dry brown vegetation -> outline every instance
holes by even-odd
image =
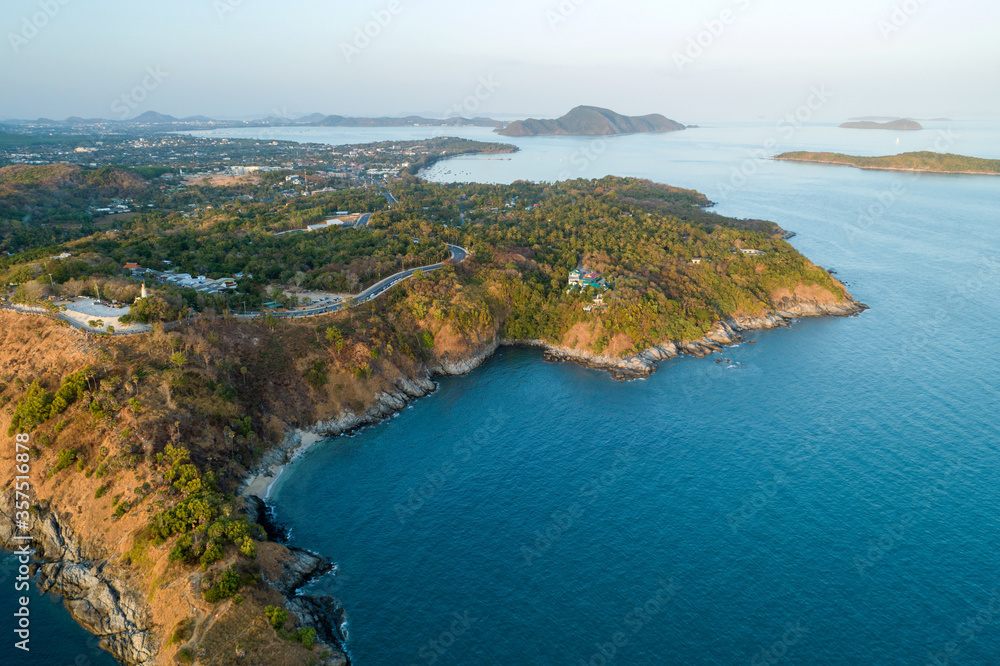
[[[418,279],[396,291],[379,308],[367,306],[324,319],[283,320],[271,329],[261,321],[205,319],[166,330],[160,325],[150,335],[121,338],[88,336],[49,318],[0,312],[0,430],[8,430],[14,410],[34,382],[52,392],[72,373],[90,368],[87,396],[33,430],[33,470],[38,501],[54,509],[85,548],[85,557],[107,561],[115,575],[127,581],[150,603],[156,632],[162,642],[161,663],[172,663],[182,648],[196,655],[199,648],[216,664],[306,664],[318,654],[279,636],[264,618],[263,607],[282,604],[282,596],[266,584],[243,587],[239,605],[231,599],[212,604],[202,594],[231,565],[266,575],[288,551],[278,544],[258,543],[257,560],[247,560],[230,545],[222,559],[203,570],[168,559],[176,538],[159,544],[149,535],[152,518],[177,501],[155,457],[169,446],[186,447],[198,468],[215,472],[222,492],[234,492],[265,449],[281,441],[290,429],[337,417],[345,410],[364,411],[382,391],[395,390],[396,379],[426,374],[426,366],[443,357],[459,357],[496,334],[497,323],[481,314],[482,294],[469,295],[448,271],[432,278]],[[52,474],[61,451],[74,450],[75,463]],[[11,465],[12,451],[4,448],[0,460]]]

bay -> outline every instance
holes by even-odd
[[[1000,182],[992,178],[905,174],[769,161],[758,156],[773,137],[781,150],[809,149],[878,154],[930,148],[945,136],[951,153],[1000,157],[1000,134],[994,125],[956,122],[909,136],[806,126],[788,138],[771,123],[599,140],[568,138],[517,139],[523,150],[508,161],[472,157],[440,163],[426,175],[432,179],[494,182],[630,175],[702,190],[729,216],[767,218],[798,234],[792,243],[816,262],[833,269],[872,310],[859,318],[804,321],[723,354],[744,366],[733,371],[704,359],[672,360],[648,381],[618,384],[599,372],[543,362],[532,350],[506,350],[468,377],[443,379],[439,392],[384,424],[315,448],[284,475],[274,497],[279,516],[293,527],[293,542],[336,558],[341,574],[316,585],[340,597],[349,611],[352,655],[357,663],[694,664],[767,663],[768,659],[790,664],[931,663],[932,655],[958,663],[990,663],[1000,646],[997,537],[1000,470],[996,380],[998,344],[990,326],[999,313],[1000,235],[996,232]],[[428,482],[435,490],[412,515],[399,509]],[[454,445],[478,433],[483,441],[471,455]]]
[[[534,350],[505,350],[468,377],[442,379],[440,391],[379,426],[317,446],[285,472],[273,498],[279,517],[291,526],[293,542],[336,559],[340,573],[314,586],[340,598],[349,612],[350,648],[355,663],[694,664],[768,663],[807,664],[991,663],[1000,646],[1000,549],[997,357],[1000,347],[992,331],[1000,294],[1000,181],[990,177],[918,175],[770,161],[769,153],[802,149],[876,155],[927,149],[1000,159],[1000,128],[990,123],[930,123],[928,132],[897,134],[755,123],[723,125],[678,133],[600,139],[561,137],[506,140],[483,128],[312,129],[212,132],[335,144],[448,136],[516,142],[523,150],[506,160],[470,156],[439,163],[424,175],[437,181],[503,182],[628,175],[704,191],[725,215],[770,219],[799,234],[792,241],[805,255],[836,272],[872,310],[855,319],[801,321],[790,329],[753,335],[755,342],[724,352],[743,366],[733,371],[710,360],[676,359],[647,381],[623,384],[577,366],[545,364]],[[38,634],[61,637],[39,663],[111,663],[56,602],[38,596]],[[410,499],[433,488],[415,511]]]

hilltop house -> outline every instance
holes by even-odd
[[[765,252],[757,249],[747,248],[741,248],[740,250],[744,255],[751,256],[761,256],[765,254]]]
[[[606,281],[600,273],[583,270],[579,270],[570,271],[568,283],[570,289],[576,288],[585,289],[589,287],[593,287],[599,289],[607,289]]]

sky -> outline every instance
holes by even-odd
[[[782,118],[808,107],[814,120],[840,120],[860,116],[973,119],[997,119],[1000,114],[1000,40],[1000,3],[984,0],[840,0],[831,3],[796,0],[472,0],[169,0],[3,0],[0,7],[0,119],[75,116],[126,119],[150,110],[181,117],[200,115],[226,119],[315,113],[366,116],[417,114],[430,116],[557,117],[579,104],[603,106],[625,114],[661,113],[686,124]]]

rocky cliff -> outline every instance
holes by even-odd
[[[261,621],[263,605],[281,604],[297,616],[298,626],[312,626],[325,646],[319,654],[276,635],[266,622],[259,632],[256,657],[230,655],[219,663],[319,663],[340,666],[350,663],[345,647],[345,611],[333,597],[299,595],[299,590],[312,579],[336,573],[332,563],[320,555],[274,543],[260,543],[258,559],[263,583],[242,606],[229,600],[217,605],[206,604],[201,593],[212,572],[180,572],[167,563],[169,546],[147,546],[147,552],[131,552],[122,535],[139,534],[148,518],[132,512],[116,520],[93,500],[101,480],[67,472],[61,476],[39,478],[38,519],[33,528],[41,589],[64,595],[70,612],[122,663],[145,666],[172,663],[179,645],[216,652],[233,634]],[[305,400],[300,400],[298,423],[315,413],[312,425],[296,425],[287,415],[269,420],[286,431],[282,443],[267,450],[243,487],[248,512],[280,539],[279,529],[269,521],[264,503],[252,497],[263,498],[284,465],[314,442],[381,421],[437,389],[433,376],[467,374],[491,357],[500,345],[528,345],[544,348],[548,360],[573,362],[605,370],[622,380],[648,376],[665,360],[684,354],[702,357],[742,340],[742,332],[784,326],[799,317],[851,316],[867,308],[851,299],[814,298],[799,290],[773,295],[773,312],[720,321],[703,339],[691,341],[668,341],[637,354],[615,357],[528,340],[502,340],[496,330],[469,338],[461,345],[441,346],[425,361],[384,373],[376,391],[336,409],[317,410]],[[50,371],[61,377],[75,366],[63,352],[47,361],[40,345],[49,351],[71,349],[75,333],[54,329],[40,317],[40,335],[14,334],[24,347],[19,356],[30,366],[23,370],[26,377]],[[13,548],[10,492],[8,487],[0,513],[0,547]],[[83,430],[96,446],[110,442],[101,431]]]
[[[33,538],[34,558],[37,563],[38,584],[41,590],[63,596],[69,612],[82,626],[100,639],[100,645],[123,663],[145,666],[153,664],[159,642],[153,632],[152,615],[148,604],[126,581],[122,571],[115,571],[115,565],[104,559],[88,558],[65,518],[61,518],[55,511],[50,510],[31,525],[29,533]],[[14,519],[8,512],[14,504],[14,494],[11,489],[3,494],[3,502],[0,506],[0,547],[13,550],[20,544],[13,539]]]

